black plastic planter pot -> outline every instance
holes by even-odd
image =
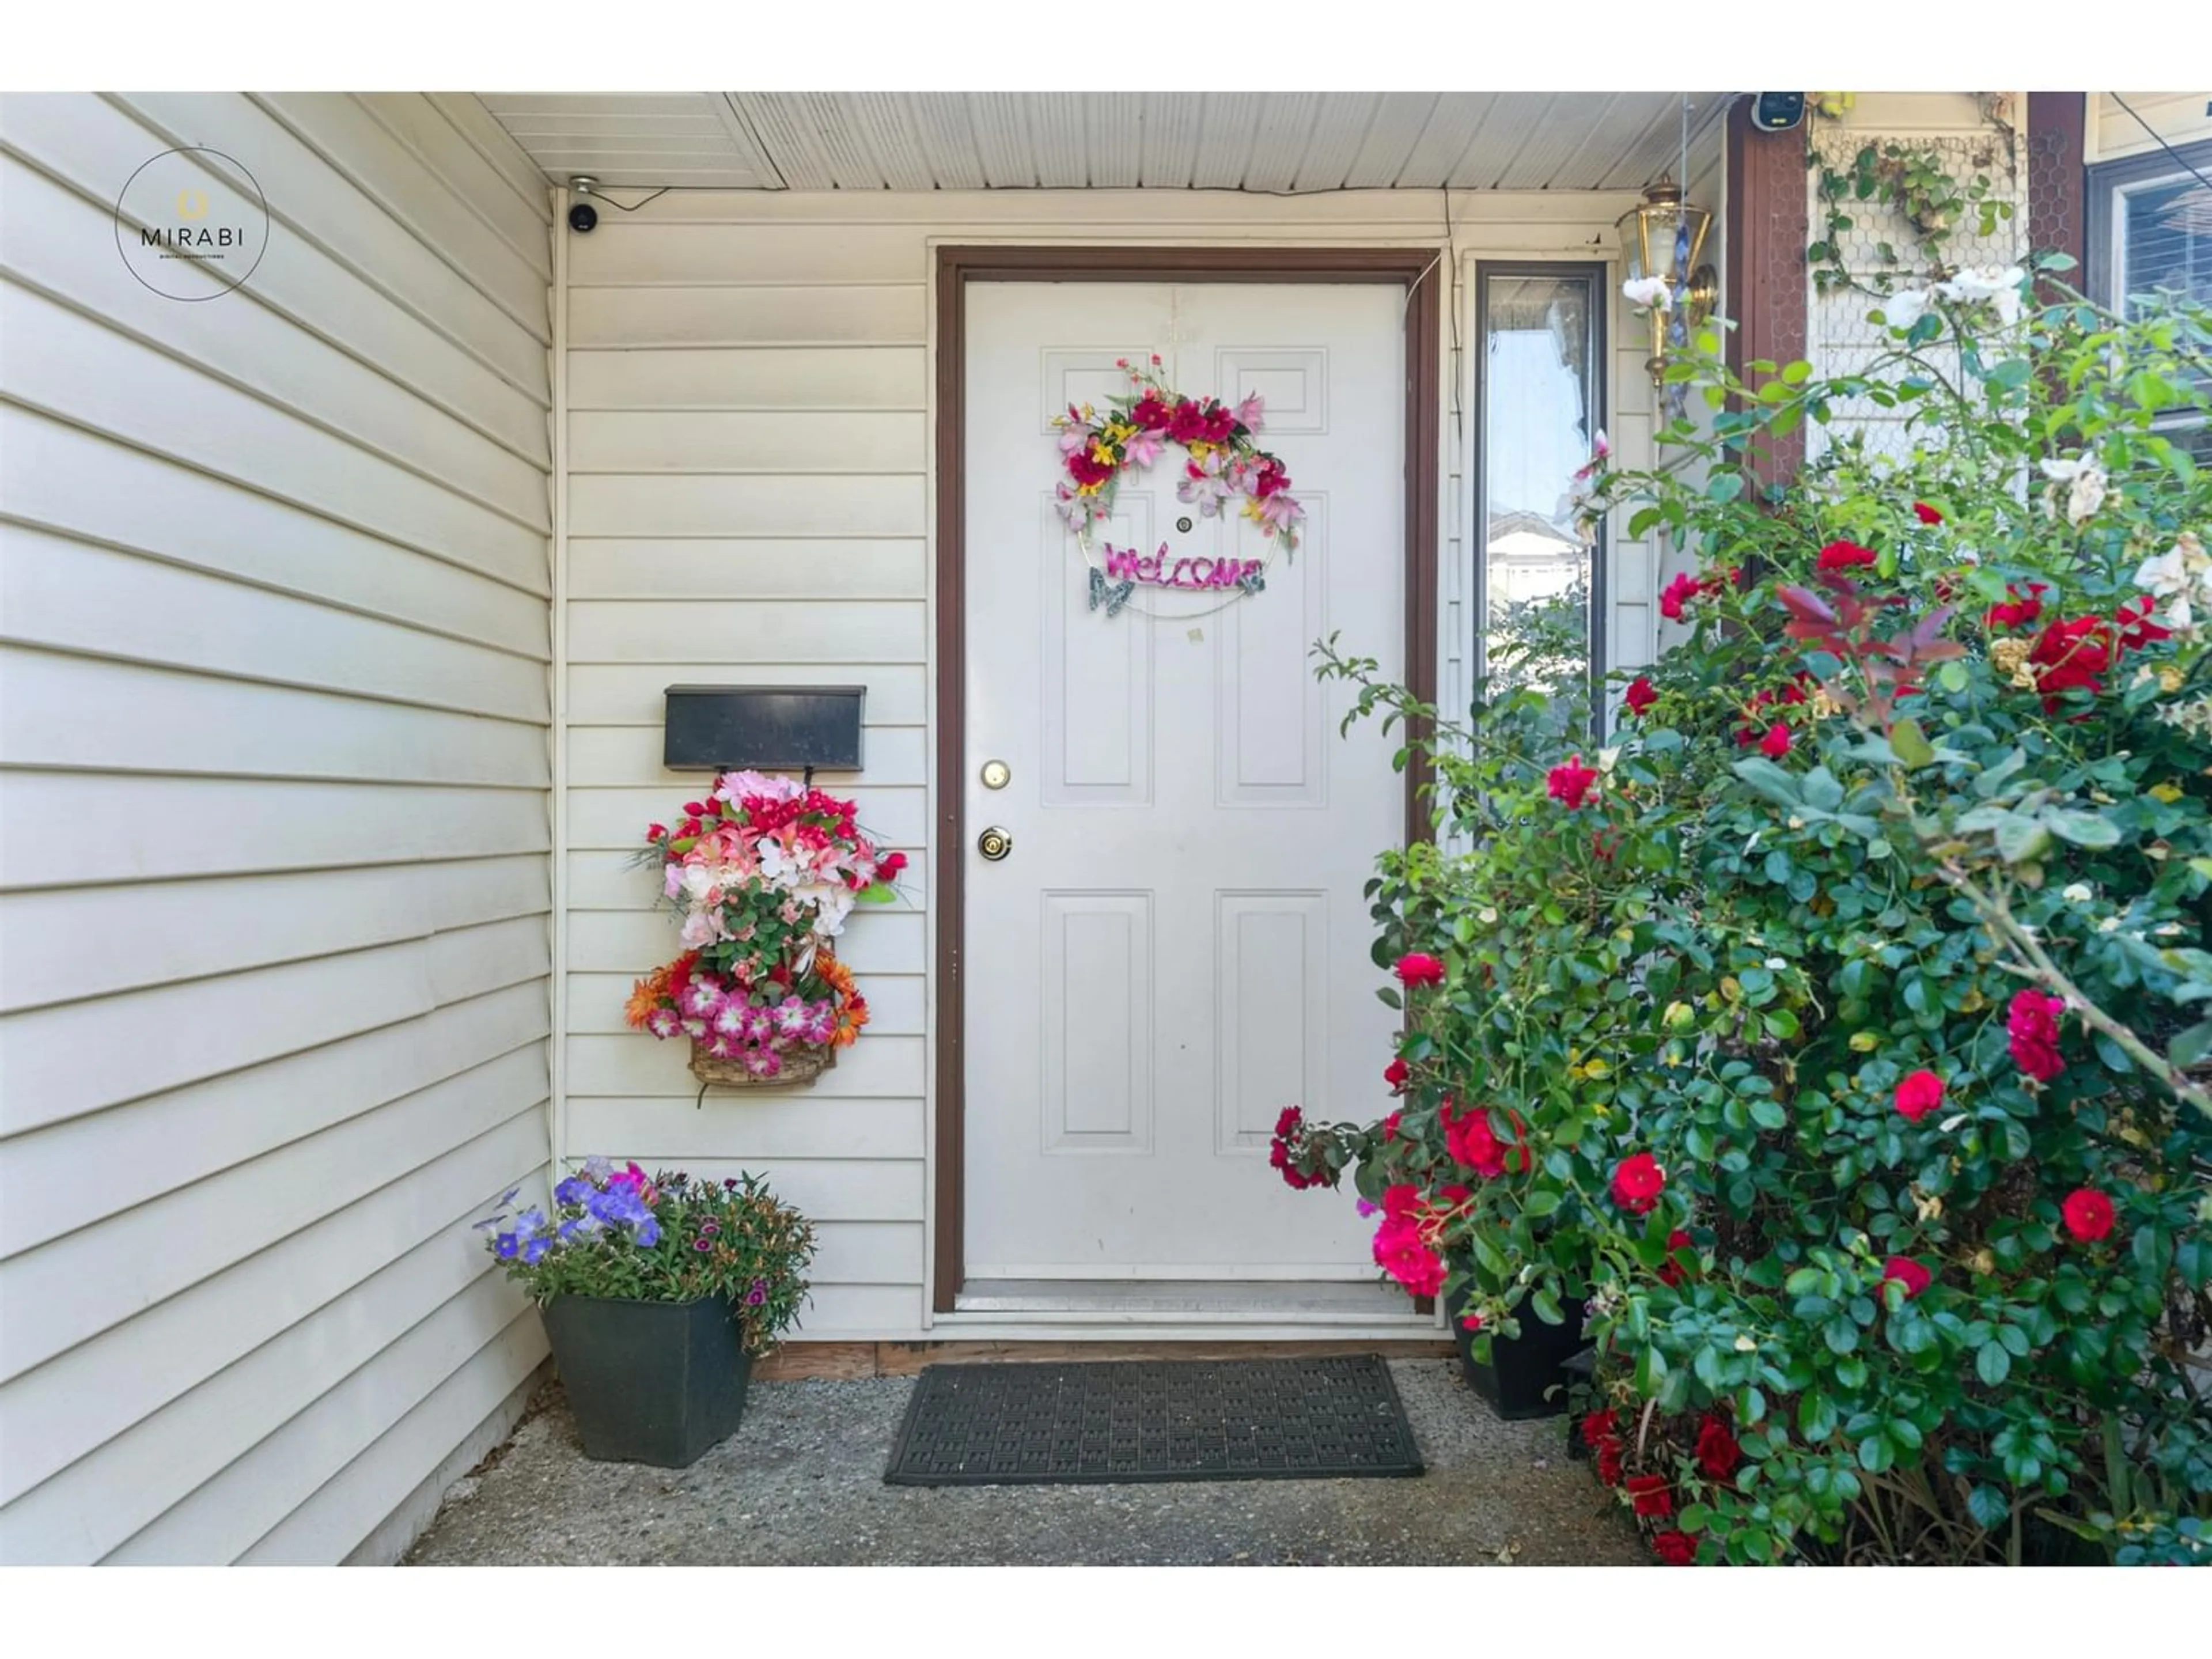
[[[738,1427],[751,1367],[731,1304],[722,1297],[672,1304],[566,1296],[554,1297],[540,1311],[586,1457],[672,1468],[688,1466]]]
[[[1573,1299],[1561,1303],[1565,1322],[1557,1327],[1545,1323],[1525,1301],[1516,1313],[1522,1334],[1516,1338],[1492,1336],[1491,1364],[1482,1364],[1473,1357],[1474,1334],[1461,1323],[1465,1303],[1455,1298],[1449,1312],[1468,1383],[1504,1419],[1513,1420],[1557,1416],[1570,1410],[1568,1385],[1573,1379],[1565,1365],[1587,1345],[1581,1334],[1587,1303]]]

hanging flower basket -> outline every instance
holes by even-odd
[[[856,904],[893,902],[904,855],[882,851],[854,825],[854,805],[789,780],[739,771],[724,775],[703,800],[686,804],[674,828],[651,825],[641,861],[660,866],[664,894],[681,919],[684,953],[635,982],[626,1012],[629,1024],[663,1040],[684,1038],[690,1048],[690,1070],[704,1087],[784,1088],[809,1085],[834,1064],[836,1050],[856,1041],[868,1018],[867,1004],[831,944]]]
[[[751,1088],[806,1086],[836,1064],[836,1048],[829,1046],[787,1049],[778,1056],[779,1067],[772,1075],[756,1073],[742,1060],[715,1055],[706,1041],[693,1039],[689,1069],[704,1086]]]

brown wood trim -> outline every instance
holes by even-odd
[[[2030,246],[2037,252],[2060,252],[2076,260],[2075,269],[2060,275],[2066,286],[2084,292],[2087,287],[2087,177],[2085,161],[2087,93],[2079,92],[2031,92],[2027,97],[2027,203],[2026,231]],[[2054,300],[2059,296],[2047,290],[2045,298]]]
[[[1231,1341],[1113,1340],[1097,1342],[956,1340],[938,1342],[795,1342],[784,1345],[753,1369],[755,1380],[845,1379],[915,1375],[930,1364],[943,1363],[1041,1363],[1106,1359],[1228,1359],[1327,1357],[1330,1355],[1376,1353],[1390,1358],[1449,1358],[1456,1352],[1453,1342],[1441,1339],[1401,1339],[1365,1341],[1332,1339],[1318,1341],[1279,1340]]]
[[[1810,240],[1806,135],[1799,131],[1765,134],[1750,126],[1751,100],[1739,98],[1729,112],[1726,139],[1728,179],[1724,258],[1728,303],[1738,326],[1729,335],[1725,353],[1730,369],[1741,376],[1745,362],[1765,360],[1782,366],[1806,356],[1808,339],[1808,272],[1805,252]],[[1804,453],[1803,428],[1780,438],[1766,438],[1753,459],[1754,469],[1770,485],[1793,475]]]
[[[937,806],[931,890],[936,909],[935,985],[936,1098],[933,1310],[949,1313],[964,1279],[964,945],[965,776],[964,539],[965,297],[970,281],[1375,282],[1407,287],[1407,672],[1415,695],[1431,702],[1436,696],[1442,303],[1449,252],[1425,247],[1161,247],[1057,245],[1023,246],[941,246],[936,251],[935,441]],[[1407,784],[1408,839],[1419,837],[1427,822],[1418,804],[1426,770],[1409,766]],[[1084,1345],[1091,1354],[1108,1345]]]

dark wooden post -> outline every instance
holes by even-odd
[[[1727,341],[1728,362],[1740,376],[1746,362],[1764,360],[1783,365],[1806,356],[1808,337],[1808,174],[1804,131],[1763,133],[1749,125],[1750,100],[1743,98],[1729,112],[1727,137],[1726,284],[1729,307],[1737,325]],[[1765,440],[1754,469],[1769,486],[1785,481],[1803,458],[1802,428],[1784,437]]]

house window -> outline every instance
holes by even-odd
[[[2138,156],[2089,168],[2088,286],[2094,298],[2130,318],[2178,298],[2212,307],[2212,140]],[[2200,412],[2159,424],[2185,434],[2190,447],[2203,460],[2212,461],[2212,432]]]
[[[1603,266],[1595,264],[1483,264],[1476,270],[1477,331],[1480,343],[1477,434],[1478,523],[1483,527],[1477,567],[1478,661],[1495,695],[1509,685],[1534,687],[1554,696],[1564,719],[1583,720],[1602,661],[1603,574],[1577,524],[1570,495],[1574,473],[1589,461],[1603,409]]]

